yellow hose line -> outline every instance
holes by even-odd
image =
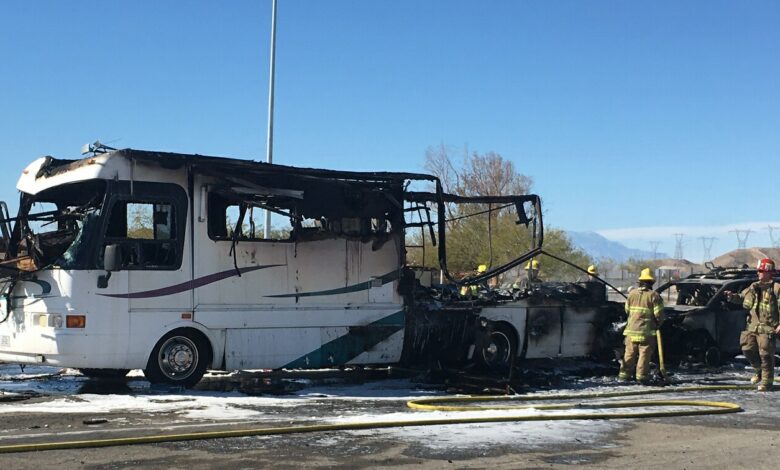
[[[589,398],[609,398],[646,395],[697,392],[741,390],[754,390],[755,386],[745,385],[703,385],[699,386],[658,388],[642,390],[625,390],[621,391],[568,394],[530,395],[509,396],[505,395],[497,396],[436,397],[413,400],[407,402],[407,406],[414,409],[433,411],[477,411],[489,409],[517,409],[519,406],[471,406],[463,405],[453,406],[439,405],[443,403],[492,402],[507,401],[517,402],[540,401],[548,401]],[[537,408],[547,405],[532,406]]]
[[[439,405],[437,403],[515,401],[538,401],[587,398],[606,398],[647,394],[684,392],[752,389],[752,386],[702,386],[667,389],[638,390],[618,392],[530,396],[489,396],[441,397],[409,401],[407,405],[414,409],[446,411],[468,411],[494,409],[564,409],[654,407],[696,407],[700,409],[653,411],[520,415],[461,418],[445,418],[417,420],[383,421],[309,425],[200,432],[180,434],[164,434],[136,437],[114,438],[74,441],[32,443],[0,446],[0,453],[9,453],[132,445],[210,439],[293,434],[332,431],[357,430],[412,426],[529,421],[614,419],[683,416],[734,413],[743,410],[738,404],[723,402],[680,400],[655,400],[518,406],[512,407],[486,407]]]

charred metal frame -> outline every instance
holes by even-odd
[[[408,228],[403,216],[403,201],[435,206],[438,221],[419,225],[437,225],[438,249],[438,260],[445,277],[456,285],[479,283],[503,273],[541,253],[543,238],[540,198],[535,195],[491,196],[468,197],[445,193],[438,177],[429,174],[396,172],[359,172],[304,168],[227,158],[125,149],[116,151],[132,161],[156,164],[167,169],[175,169],[187,166],[191,174],[203,174],[220,179],[228,186],[249,186],[257,193],[265,191],[265,202],[258,201],[260,207],[274,207],[273,200],[279,201],[292,196],[276,189],[302,190],[313,186],[340,197],[339,205],[329,201],[309,201],[313,206],[301,210],[346,215],[365,216],[392,206],[401,217],[394,222],[393,230]],[[478,275],[457,280],[449,271],[447,265],[445,205],[449,203],[460,204],[506,204],[515,206],[519,219],[517,223],[532,228],[533,242],[529,250],[512,260]],[[4,262],[16,257],[23,230],[31,216],[19,218],[30,209],[20,204],[20,217],[10,218],[0,213],[0,226],[6,227],[11,220],[17,222],[5,239],[8,247]],[[88,164],[92,157],[78,160],[66,160],[47,157],[35,178],[50,177],[77,169]],[[412,181],[434,183],[436,192],[418,192],[406,190]],[[531,218],[525,211],[525,203],[530,203],[534,209]],[[26,204],[31,204],[35,198],[26,198]],[[56,221],[63,214],[51,214]],[[358,200],[350,200],[351,195],[358,194]],[[298,217],[303,214],[284,214]]]
[[[541,201],[538,195],[488,196],[467,197],[444,193],[440,181],[436,179],[436,193],[418,192],[406,192],[406,200],[411,202],[426,203],[437,203],[437,218],[439,243],[438,248],[438,255],[440,266],[446,278],[451,282],[458,285],[478,284],[503,273],[529,260],[542,252],[543,238],[543,225],[541,215]],[[466,204],[509,204],[514,205],[519,218],[516,223],[531,226],[533,246],[527,252],[508,262],[477,275],[458,279],[454,278],[447,268],[446,245],[446,224],[445,203]],[[531,203],[534,210],[533,217],[528,217],[524,207],[525,203]]]

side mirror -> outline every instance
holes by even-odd
[[[104,269],[109,272],[118,271],[120,270],[121,266],[120,248],[119,245],[112,244],[105,247],[104,256]]]
[[[100,288],[106,288],[109,280],[111,276],[111,272],[120,270],[121,266],[120,248],[119,245],[114,244],[105,246],[103,259],[104,261],[104,269],[106,270],[106,274],[98,276],[97,287]]]

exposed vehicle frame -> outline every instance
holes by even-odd
[[[464,197],[444,193],[438,178],[421,173],[355,172],[300,168],[233,159],[126,149],[99,153],[77,160],[38,158],[25,169],[16,187],[22,192],[17,217],[0,216],[6,256],[0,264],[4,297],[0,305],[0,361],[77,367],[90,376],[115,376],[140,367],[150,381],[192,386],[209,369],[313,368],[351,364],[444,363],[461,367],[478,362],[495,370],[508,370],[519,357],[585,356],[608,347],[603,333],[617,309],[583,290],[559,286],[525,298],[494,293],[470,299],[445,298],[439,290],[421,287],[406,262],[406,231],[423,229],[437,242],[439,263],[445,277],[455,285],[477,284],[508,271],[542,252],[543,232],[540,199],[535,195]],[[530,246],[513,259],[477,276],[459,279],[447,270],[446,204],[500,205],[516,212],[516,223],[529,232]],[[289,225],[267,240],[257,233],[254,210],[270,210]],[[411,191],[412,185],[431,184],[433,191]]]
[[[741,353],[739,334],[745,329],[748,312],[742,308],[741,303],[731,303],[727,298],[726,292],[739,293],[758,279],[755,269],[721,267],[710,266],[709,272],[701,274],[693,274],[681,279],[668,282],[658,287],[657,291],[666,303],[665,312],[667,319],[661,328],[666,354],[670,362],[688,361],[704,363],[711,366],[717,366]],[[780,282],[780,278],[776,278],[775,282]]]

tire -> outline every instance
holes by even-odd
[[[513,329],[507,325],[501,324],[493,324],[492,329],[487,340],[481,347],[479,355],[480,360],[485,369],[495,373],[505,373],[509,372],[514,363],[514,359],[517,353],[517,342],[515,333]]]
[[[81,374],[91,379],[120,379],[125,377],[128,373],[130,369],[104,369],[86,368],[78,369]]]
[[[175,330],[162,337],[155,346],[150,356],[146,367],[143,372],[146,378],[153,384],[162,384],[178,386],[189,388],[198,383],[204,374],[210,361],[211,351],[208,341],[201,333],[194,330]]]
[[[719,348],[715,346],[711,346],[704,352],[704,361],[707,366],[714,367],[722,365],[722,356],[721,352]]]
[[[715,345],[714,341],[706,330],[700,329],[690,331],[685,342],[686,354],[688,358],[698,362],[702,362],[708,366],[716,366],[720,364],[720,351]]]

